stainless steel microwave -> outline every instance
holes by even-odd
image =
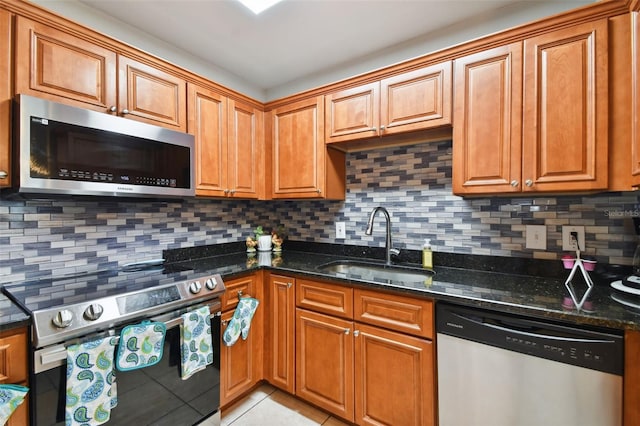
[[[14,192],[25,195],[32,194],[52,194],[167,198],[195,196],[194,139],[192,135],[108,114],[70,106],[26,95],[17,95],[14,104],[14,160],[12,169],[14,173]]]

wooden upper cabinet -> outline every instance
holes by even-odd
[[[195,135],[196,195],[213,196],[224,196],[228,193],[227,172],[228,163],[227,142],[227,98],[219,93],[193,84],[188,84],[188,132]]]
[[[230,196],[246,198],[258,198],[261,188],[263,168],[264,134],[264,113],[252,105],[229,98],[228,107],[228,151],[229,155],[228,180],[230,188]]]
[[[382,135],[394,134],[442,126],[451,125],[452,103],[452,61],[448,61],[381,80],[381,105],[380,109],[381,131]]]
[[[541,192],[559,192],[605,190],[608,184],[608,27],[606,18],[550,32],[524,40],[522,54],[519,42],[455,60],[454,140],[453,145],[453,189],[456,194],[486,194],[536,191]]]
[[[640,11],[631,11],[632,63],[632,128],[631,132],[632,138],[632,166],[633,184],[637,186],[640,185]],[[640,1],[636,6],[640,9]]]
[[[532,37],[524,41],[523,161],[522,176],[522,191],[574,191],[607,189],[608,181],[608,25],[607,18]]]
[[[325,121],[326,143],[333,143],[401,133],[437,127],[451,124],[451,112],[452,80],[451,61],[442,63],[407,72],[375,82],[348,89],[338,91],[325,96],[326,119]]]
[[[15,67],[15,87],[16,93],[42,97],[80,107],[106,112],[117,105],[116,81],[117,57],[116,52],[43,24],[18,16],[16,20]]]
[[[375,82],[325,95],[326,120],[325,122],[326,142],[329,143],[360,139],[379,135],[379,121],[380,83]]]
[[[273,198],[314,198],[345,199],[345,158],[344,153],[327,148],[324,142],[324,98],[320,96],[279,107],[270,111],[271,127],[271,139],[273,154]]]
[[[11,146],[11,100],[12,96],[11,89],[12,85],[11,70],[12,58],[11,51],[11,44],[12,38],[11,15],[8,11],[0,9],[0,187],[11,186],[11,172],[10,168]]]
[[[453,134],[453,192],[457,194],[466,194],[496,192],[519,192],[522,156],[521,148],[522,80],[522,44],[518,42],[463,57],[454,61],[455,98],[454,103]]]
[[[187,126],[186,107],[186,80],[122,55],[118,55],[119,87],[118,99],[119,103],[119,114],[141,121],[170,128],[181,131],[186,131]]]
[[[187,127],[186,106],[186,82],[182,78],[120,54],[114,50],[49,26],[18,16],[16,20],[15,67],[15,92],[54,100],[76,106],[119,115],[129,118],[185,132]]]
[[[189,83],[188,88],[188,131],[196,137],[196,195],[203,196],[257,198],[260,168],[256,166],[261,162],[263,142],[263,112],[250,105],[230,99],[218,92]]]

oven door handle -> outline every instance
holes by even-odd
[[[167,330],[168,330],[182,324],[184,322],[183,321],[182,317],[178,317],[167,321],[156,320],[164,323]],[[217,316],[221,316],[221,312],[213,312],[210,314],[210,318],[213,318]]]

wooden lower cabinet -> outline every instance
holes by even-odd
[[[362,425],[435,425],[434,347],[431,341],[363,324],[357,324],[355,332],[355,423]]]
[[[354,357],[353,322],[297,308],[296,313],[296,395],[326,410],[352,422],[354,418]]]
[[[226,291],[222,299],[221,351],[220,356],[221,367],[220,380],[220,403],[223,408],[245,394],[263,379],[263,319],[265,307],[261,306],[264,300],[260,277],[257,273],[248,276],[238,278],[225,282]],[[241,296],[249,296],[258,299],[260,303],[254,315],[246,341],[241,337],[231,346],[226,346],[222,340],[222,335],[232,317]]]
[[[5,331],[0,333],[0,383],[13,384],[29,387],[28,382],[27,332],[27,328],[20,328]],[[25,400],[13,413],[6,424],[6,426],[25,426],[29,424],[29,413],[28,394]]]
[[[273,385],[293,394],[295,390],[295,345],[294,341],[295,333],[295,279],[288,276],[268,275],[267,281],[267,304],[269,316],[267,322],[266,333],[266,352],[265,369],[267,380]]]

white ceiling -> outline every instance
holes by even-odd
[[[377,52],[388,51],[396,46],[405,46],[413,40],[422,40],[445,28],[461,27],[480,16],[499,16],[507,7],[512,12],[514,7],[536,7],[553,2],[555,8],[570,9],[594,0],[285,0],[257,16],[233,0],[79,0],[86,6],[96,9],[245,80],[265,91],[329,70],[369,57]]]

